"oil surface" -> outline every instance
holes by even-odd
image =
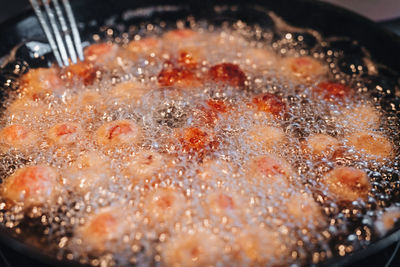
[[[26,209],[22,203],[1,203],[0,222],[36,246],[51,247],[58,257],[96,266],[161,265],[205,266],[282,265],[287,264],[302,265],[320,262],[334,256],[343,256],[364,247],[391,229],[382,225],[381,217],[388,211],[398,211],[398,111],[381,106],[383,99],[391,95],[395,88],[388,88],[377,66],[369,58],[367,53],[354,42],[337,38],[326,40],[313,30],[292,28],[276,17],[276,30],[272,32],[240,22],[220,27],[190,20],[191,30],[169,31],[163,25],[146,24],[133,37],[126,34],[110,41],[118,44],[112,57],[97,62],[96,79],[87,85],[81,78],[69,79],[67,74],[61,77],[63,85],[30,102],[20,88],[9,95],[1,121],[2,128],[17,124],[37,133],[35,145],[26,149],[4,148],[1,158],[1,170],[4,181],[18,169],[27,166],[45,164],[56,169],[60,179],[56,200]],[[344,202],[331,192],[326,177],[330,171],[341,166],[353,167],[366,173],[370,186],[367,196]],[[126,120],[136,123],[141,133],[140,140],[126,145],[102,145],[97,137],[98,129],[107,122]],[[350,137],[365,132],[378,134],[392,145],[390,156],[369,157],[367,151],[354,149]],[[78,123],[83,131],[71,145],[54,145],[49,139],[49,129],[58,123]],[[340,152],[316,156],[304,147],[310,137],[322,133],[337,140]],[[85,228],[97,214],[112,214],[116,228],[104,238]],[[212,67],[224,63],[235,64],[245,75],[243,82],[240,74],[230,72],[227,79],[213,79]],[[258,175],[259,159],[267,156],[283,162],[278,173]],[[328,82],[346,86],[344,97],[329,97],[315,89]],[[305,74],[293,72],[289,59],[304,58],[318,64]],[[170,69],[188,70],[180,82],[163,81],[160,72]],[[131,43],[150,39],[158,41],[154,46],[129,49]],[[278,112],[262,106],[267,95]],[[113,29],[105,29],[106,35],[113,35]],[[190,55],[181,61],[182,52]],[[17,73],[24,66],[16,64]],[[182,29],[182,21],[175,26]]]

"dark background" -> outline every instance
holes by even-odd
[[[366,16],[375,21],[383,21],[390,20],[400,17],[400,0],[322,0],[327,2],[343,6],[363,15]],[[0,10],[0,24],[5,18],[13,16],[25,8],[29,7],[29,0],[0,0],[1,7]],[[83,0],[69,0],[72,1],[85,1]],[[109,0],[116,2],[119,0]]]
[[[390,20],[396,18],[400,17],[400,0],[322,0],[324,1],[346,7],[363,15],[368,17],[373,20],[378,21]],[[0,0],[1,7],[0,10],[0,24],[6,18],[12,16],[16,14],[21,10],[25,8],[29,7],[29,0]],[[119,0],[117,0],[109,0],[115,2]],[[74,0],[77,1],[85,1],[83,0]]]
[[[336,4],[345,7],[363,15],[375,21],[379,22],[383,22],[385,26],[392,30],[400,35],[400,0],[322,0],[327,2]],[[9,18],[21,12],[29,7],[29,0],[0,0],[0,23]],[[69,0],[72,1],[85,1],[83,0]],[[119,0],[109,0],[116,2]]]
[[[0,23],[4,21],[6,19],[15,15],[19,13],[23,10],[29,8],[29,0],[0,0],[0,6],[1,4],[0,11]]]

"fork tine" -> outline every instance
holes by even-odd
[[[63,3],[65,8],[68,19],[70,23],[71,28],[74,41],[75,45],[78,55],[79,59],[83,62],[84,58],[83,50],[80,37],[77,26],[72,10],[69,0],[62,0]]]
[[[47,24],[44,16],[41,10],[39,3],[35,0],[30,0],[32,6],[35,13],[36,14],[40,24],[49,42],[49,44],[53,52],[57,62],[60,67],[64,66],[64,65],[59,52],[57,46],[50,29]]]
[[[59,50],[60,50],[61,57],[65,66],[69,66],[69,60],[64,43],[56,21],[54,17],[54,14],[49,5],[49,0],[44,0],[42,1],[51,24]]]
[[[67,26],[66,21],[60,6],[58,0],[53,0],[53,2],[56,12],[58,18],[63,32],[65,37],[65,40],[69,54],[73,63],[76,64],[77,62],[77,56],[75,50],[70,33],[70,31]]]

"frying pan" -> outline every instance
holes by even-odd
[[[257,24],[265,28],[273,27],[273,22],[265,11],[271,10],[290,24],[298,27],[315,29],[327,38],[335,36],[343,37],[355,40],[369,51],[370,55],[374,61],[388,67],[378,68],[381,74],[379,81],[384,90],[374,93],[376,83],[376,79],[370,78],[369,88],[380,100],[384,109],[395,111],[400,111],[400,100],[396,95],[400,93],[397,88],[400,69],[400,38],[394,34],[385,30],[375,23],[354,13],[329,4],[311,0],[271,0],[267,1],[253,0],[212,0],[192,1],[154,0],[150,2],[146,0],[121,0],[117,1],[105,0],[87,0],[83,1],[72,1],[73,8],[82,34],[83,40],[90,41],[93,33],[98,32],[99,27],[111,21],[116,25],[137,25],[143,22],[158,22],[163,21],[175,23],[177,19],[184,19],[190,15],[198,19],[204,19],[212,23],[219,23],[225,20],[231,21],[242,20],[249,24]],[[3,101],[7,91],[14,89],[5,82],[5,77],[13,77],[13,64],[7,64],[7,56],[14,47],[19,47],[14,54],[17,61],[25,61],[32,67],[47,66],[52,59],[51,55],[47,54],[39,58],[33,58],[25,43],[32,40],[41,42],[45,42],[45,38],[39,25],[31,10],[27,10],[19,16],[12,18],[0,25],[0,63],[2,67],[0,74],[0,101]],[[55,266],[81,266],[76,263],[58,259],[24,243],[19,237],[12,235],[5,227],[0,227],[0,242],[24,255]],[[400,227],[398,223],[392,231],[364,248],[344,257],[331,258],[321,265],[345,265],[366,257],[400,240]],[[336,49],[347,51],[349,55],[357,55],[358,49],[349,42],[338,42]],[[350,57],[346,63],[358,62],[356,57]],[[399,196],[395,194],[392,198],[392,202],[399,201]],[[126,10],[137,10],[131,13]]]

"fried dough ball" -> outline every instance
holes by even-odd
[[[168,163],[166,156],[163,155],[154,151],[148,150],[143,150],[133,155],[132,160],[129,161],[125,170],[125,175],[129,176],[135,181],[141,181],[152,178],[152,177],[156,176],[160,173],[165,172]]]
[[[393,146],[391,142],[384,136],[378,133],[374,132],[363,131],[359,131],[351,134],[347,137],[348,145],[354,147],[358,151],[364,156],[369,159],[382,160],[386,158],[390,158],[393,153]]]
[[[309,153],[310,153],[315,156],[319,157],[323,156],[327,157],[331,157],[334,153],[340,146],[340,142],[335,138],[331,136],[324,134],[316,134],[308,137],[304,145],[304,150]]]
[[[97,189],[101,186],[107,183],[111,175],[106,170],[100,169],[100,165],[97,169],[93,168],[72,169],[64,172],[64,176],[66,180],[66,185],[71,186],[72,190],[76,193],[83,195],[89,192],[93,191]]]
[[[285,117],[286,109],[286,105],[282,98],[280,96],[270,93],[262,93],[264,94],[255,95],[257,96],[253,97],[252,102],[254,104],[257,111],[265,112],[265,113],[273,115],[275,117],[279,118],[283,118]]]
[[[354,201],[358,199],[366,199],[371,188],[367,175],[364,171],[351,167],[337,167],[326,175],[325,180],[324,178],[323,183],[327,185],[329,194],[330,194],[339,201],[350,202]]]
[[[96,73],[98,69],[98,68],[94,66],[92,62],[86,61],[81,61],[79,62],[71,65],[67,67],[64,71],[68,78],[73,81],[77,81],[82,82],[85,86],[92,85],[95,81],[97,76]]]
[[[97,144],[103,146],[113,146],[130,145],[134,145],[138,144],[141,140],[141,128],[132,121],[126,120],[118,120],[107,123],[103,124],[96,132],[97,138]]]
[[[89,61],[96,63],[104,64],[105,62],[113,60],[115,55],[118,48],[116,45],[107,43],[97,43],[89,46],[85,48],[84,52],[85,58]]]
[[[84,194],[92,190],[92,189],[97,188],[108,181],[111,175],[111,173],[107,165],[109,161],[107,157],[100,153],[96,151],[92,151],[90,152],[86,152],[80,155],[75,161],[69,169],[64,172],[65,183],[73,188],[77,192]]]
[[[104,97],[99,93],[95,91],[91,90],[86,90],[78,93],[74,95],[68,100],[66,105],[67,109],[67,113],[71,113],[73,115],[76,113],[86,112],[89,116],[86,118],[89,120],[95,120],[103,113],[106,108]]]
[[[47,113],[50,109],[49,105],[48,105],[42,101],[33,100],[28,96],[20,96],[11,103],[7,108],[6,113],[10,118],[12,123],[19,123],[20,121],[25,119],[27,115],[34,119],[40,119],[41,117],[45,117]]]
[[[170,64],[166,64],[166,66],[162,69],[158,75],[158,84],[161,86],[175,86],[179,88],[186,89],[197,87],[201,87],[202,83],[201,79],[197,76],[195,72],[186,68],[176,67]]]
[[[207,106],[212,110],[215,112],[221,113],[225,113],[229,111],[231,107],[230,108],[229,104],[225,102],[227,101],[222,100],[212,99],[208,99],[206,102]]]
[[[14,125],[7,126],[0,131],[0,146],[1,150],[6,150],[10,148],[14,148],[16,149],[25,151],[27,149],[31,147],[36,143],[38,139],[38,135],[35,130],[29,129],[23,125],[17,124],[12,124]]]
[[[316,94],[320,96],[324,99],[335,103],[348,99],[348,98],[354,94],[353,89],[348,86],[340,83],[328,82],[321,82],[313,90]]]
[[[59,93],[58,90],[60,90],[63,85],[63,82],[60,77],[59,70],[55,68],[40,68],[36,69],[32,69],[21,78],[21,93],[27,97],[32,100],[41,100],[50,95]]]
[[[149,90],[149,88],[145,85],[141,83],[132,81],[126,81],[128,82],[123,82],[117,84],[111,88],[110,93],[111,97],[122,103],[139,105],[141,103],[141,99]]]
[[[216,266],[222,259],[224,251],[224,243],[218,236],[206,231],[197,231],[193,233],[181,234],[172,237],[169,241],[164,244],[161,254],[163,263],[167,266],[184,266],[189,267]]]
[[[217,216],[221,218],[227,217],[233,219],[233,222],[237,222],[241,220],[243,215],[245,212],[243,206],[243,198],[238,193],[230,191],[217,190],[217,191],[207,194],[205,203],[205,207],[207,211],[212,215]]]
[[[238,260],[244,265],[249,266],[274,266],[274,263],[278,263],[282,256],[283,249],[282,248],[283,243],[280,239],[278,233],[272,230],[259,227],[246,227],[239,233],[235,241],[235,243],[237,250],[236,252]]]
[[[340,121],[344,121],[347,127],[362,130],[371,129],[375,129],[379,126],[380,120],[380,115],[374,107],[370,106],[361,106],[350,109],[345,109],[340,117]]]
[[[170,224],[176,221],[183,213],[186,206],[186,200],[185,196],[181,192],[174,188],[157,188],[152,191],[146,196],[144,206],[145,212],[150,218],[150,222],[152,225],[156,225],[160,223]]]
[[[200,107],[196,109],[196,112],[194,112],[194,124],[205,125],[203,126],[210,127],[212,130],[217,123],[217,122],[228,117],[233,115],[232,112],[235,109],[225,101],[223,100],[212,99],[208,99],[205,103],[205,105]]]
[[[59,145],[66,145],[71,144],[77,142],[79,137],[81,136],[83,132],[80,125],[78,123],[66,122],[64,123],[60,123],[55,125],[48,130],[47,136],[49,140],[50,144]]]
[[[294,176],[294,172],[292,168],[289,163],[285,160],[275,155],[271,154],[265,154],[267,155],[260,156],[253,159],[249,162],[247,170],[248,170],[247,176],[258,177],[262,176],[266,178],[267,180],[271,178],[271,179],[288,180]]]
[[[198,171],[198,175],[202,180],[207,181],[214,181],[225,178],[229,179],[233,174],[234,170],[235,171],[233,166],[228,161],[222,160],[214,160],[208,159],[203,162],[200,166]]]
[[[205,51],[199,47],[193,46],[189,46],[179,49],[178,54],[178,60],[177,60],[179,65],[187,69],[195,69],[201,66],[201,64],[205,58]]]
[[[113,242],[120,240],[127,231],[127,218],[126,214],[122,214],[121,207],[108,207],[101,209],[95,213],[90,215],[84,225],[79,227],[76,232],[77,237],[81,239],[82,243],[88,251],[100,253],[106,250],[111,250],[116,249]]]
[[[243,88],[247,79],[246,74],[242,71],[238,65],[230,63],[221,63],[216,65],[215,65],[210,68],[208,74],[210,79],[215,82],[218,83],[226,84],[234,87]]]
[[[276,148],[284,144],[286,140],[286,136],[282,129],[277,127],[271,126],[259,125],[255,125],[246,132],[245,137],[245,142],[250,145],[254,145],[268,151],[274,148]]]
[[[164,43],[171,45],[178,46],[183,46],[187,45],[188,42],[193,42],[199,35],[198,33],[190,29],[175,29],[177,30],[172,30],[165,33],[162,38],[163,38]]]
[[[376,227],[381,234],[385,234],[392,229],[398,221],[400,217],[400,209],[397,207],[391,207],[384,211],[384,212],[376,223]]]
[[[107,43],[97,43],[89,46],[85,48],[84,52],[85,56],[85,61],[94,66],[93,70],[95,75],[100,70],[104,72],[110,72],[111,70],[118,69],[127,65],[128,65],[132,58],[131,57],[132,53],[131,53],[126,49],[115,44]]]
[[[272,68],[276,63],[276,58],[274,54],[268,50],[267,49],[259,48],[247,48],[249,49],[245,49],[243,57],[246,59],[246,63],[248,63],[260,70]]]
[[[290,57],[283,60],[283,68],[289,71],[289,75],[293,77],[299,81],[308,83],[313,82],[320,77],[327,73],[327,69],[318,61],[311,57],[307,56],[300,57]]]
[[[97,151],[88,151],[90,152],[85,152],[80,155],[72,165],[73,168],[80,168],[78,169],[87,168],[97,168],[105,165],[106,162],[108,162],[107,158],[101,153]]]
[[[230,48],[229,52],[234,51],[243,52],[244,49],[240,49],[246,41],[244,37],[239,34],[236,34],[232,32],[228,33],[214,32],[216,33],[206,33],[205,36],[200,36],[203,45],[214,48],[217,52],[221,52],[217,50],[223,50],[227,51],[226,48]],[[212,54],[214,49],[211,49]],[[247,46],[246,49],[248,49]]]
[[[138,40],[134,40],[130,42],[129,43],[127,48],[128,50],[136,55],[141,56],[149,56],[158,52],[159,52],[161,43],[159,39],[152,37],[148,37]]]
[[[398,210],[389,210],[384,213],[381,219],[386,230],[390,230],[394,225],[396,222],[400,217],[400,211]]]
[[[285,160],[275,155],[271,154],[268,154],[254,158],[247,163],[247,168],[245,171],[245,177],[249,182],[254,184],[262,188],[265,192],[266,196],[270,196],[278,194],[287,194],[290,187],[292,179],[295,177],[295,173],[289,163]]]
[[[176,135],[180,144],[181,144],[183,152],[188,153],[195,153],[204,154],[208,150],[212,151],[219,145],[213,139],[213,132],[202,129],[195,127],[190,127],[186,128],[177,130]]]
[[[4,180],[3,184],[1,186],[1,194],[4,199],[13,203],[17,203],[20,202],[24,204],[26,208],[33,206],[42,205],[55,199],[58,182],[58,175],[55,169],[49,166],[43,165],[37,165],[35,166],[30,166],[19,169],[13,174]]]
[[[289,220],[298,225],[303,227],[307,227],[320,226],[324,224],[324,217],[322,216],[321,209],[317,203],[316,203],[311,195],[305,193],[301,194],[299,193],[295,193],[289,197],[285,205],[286,211],[289,216]]]

